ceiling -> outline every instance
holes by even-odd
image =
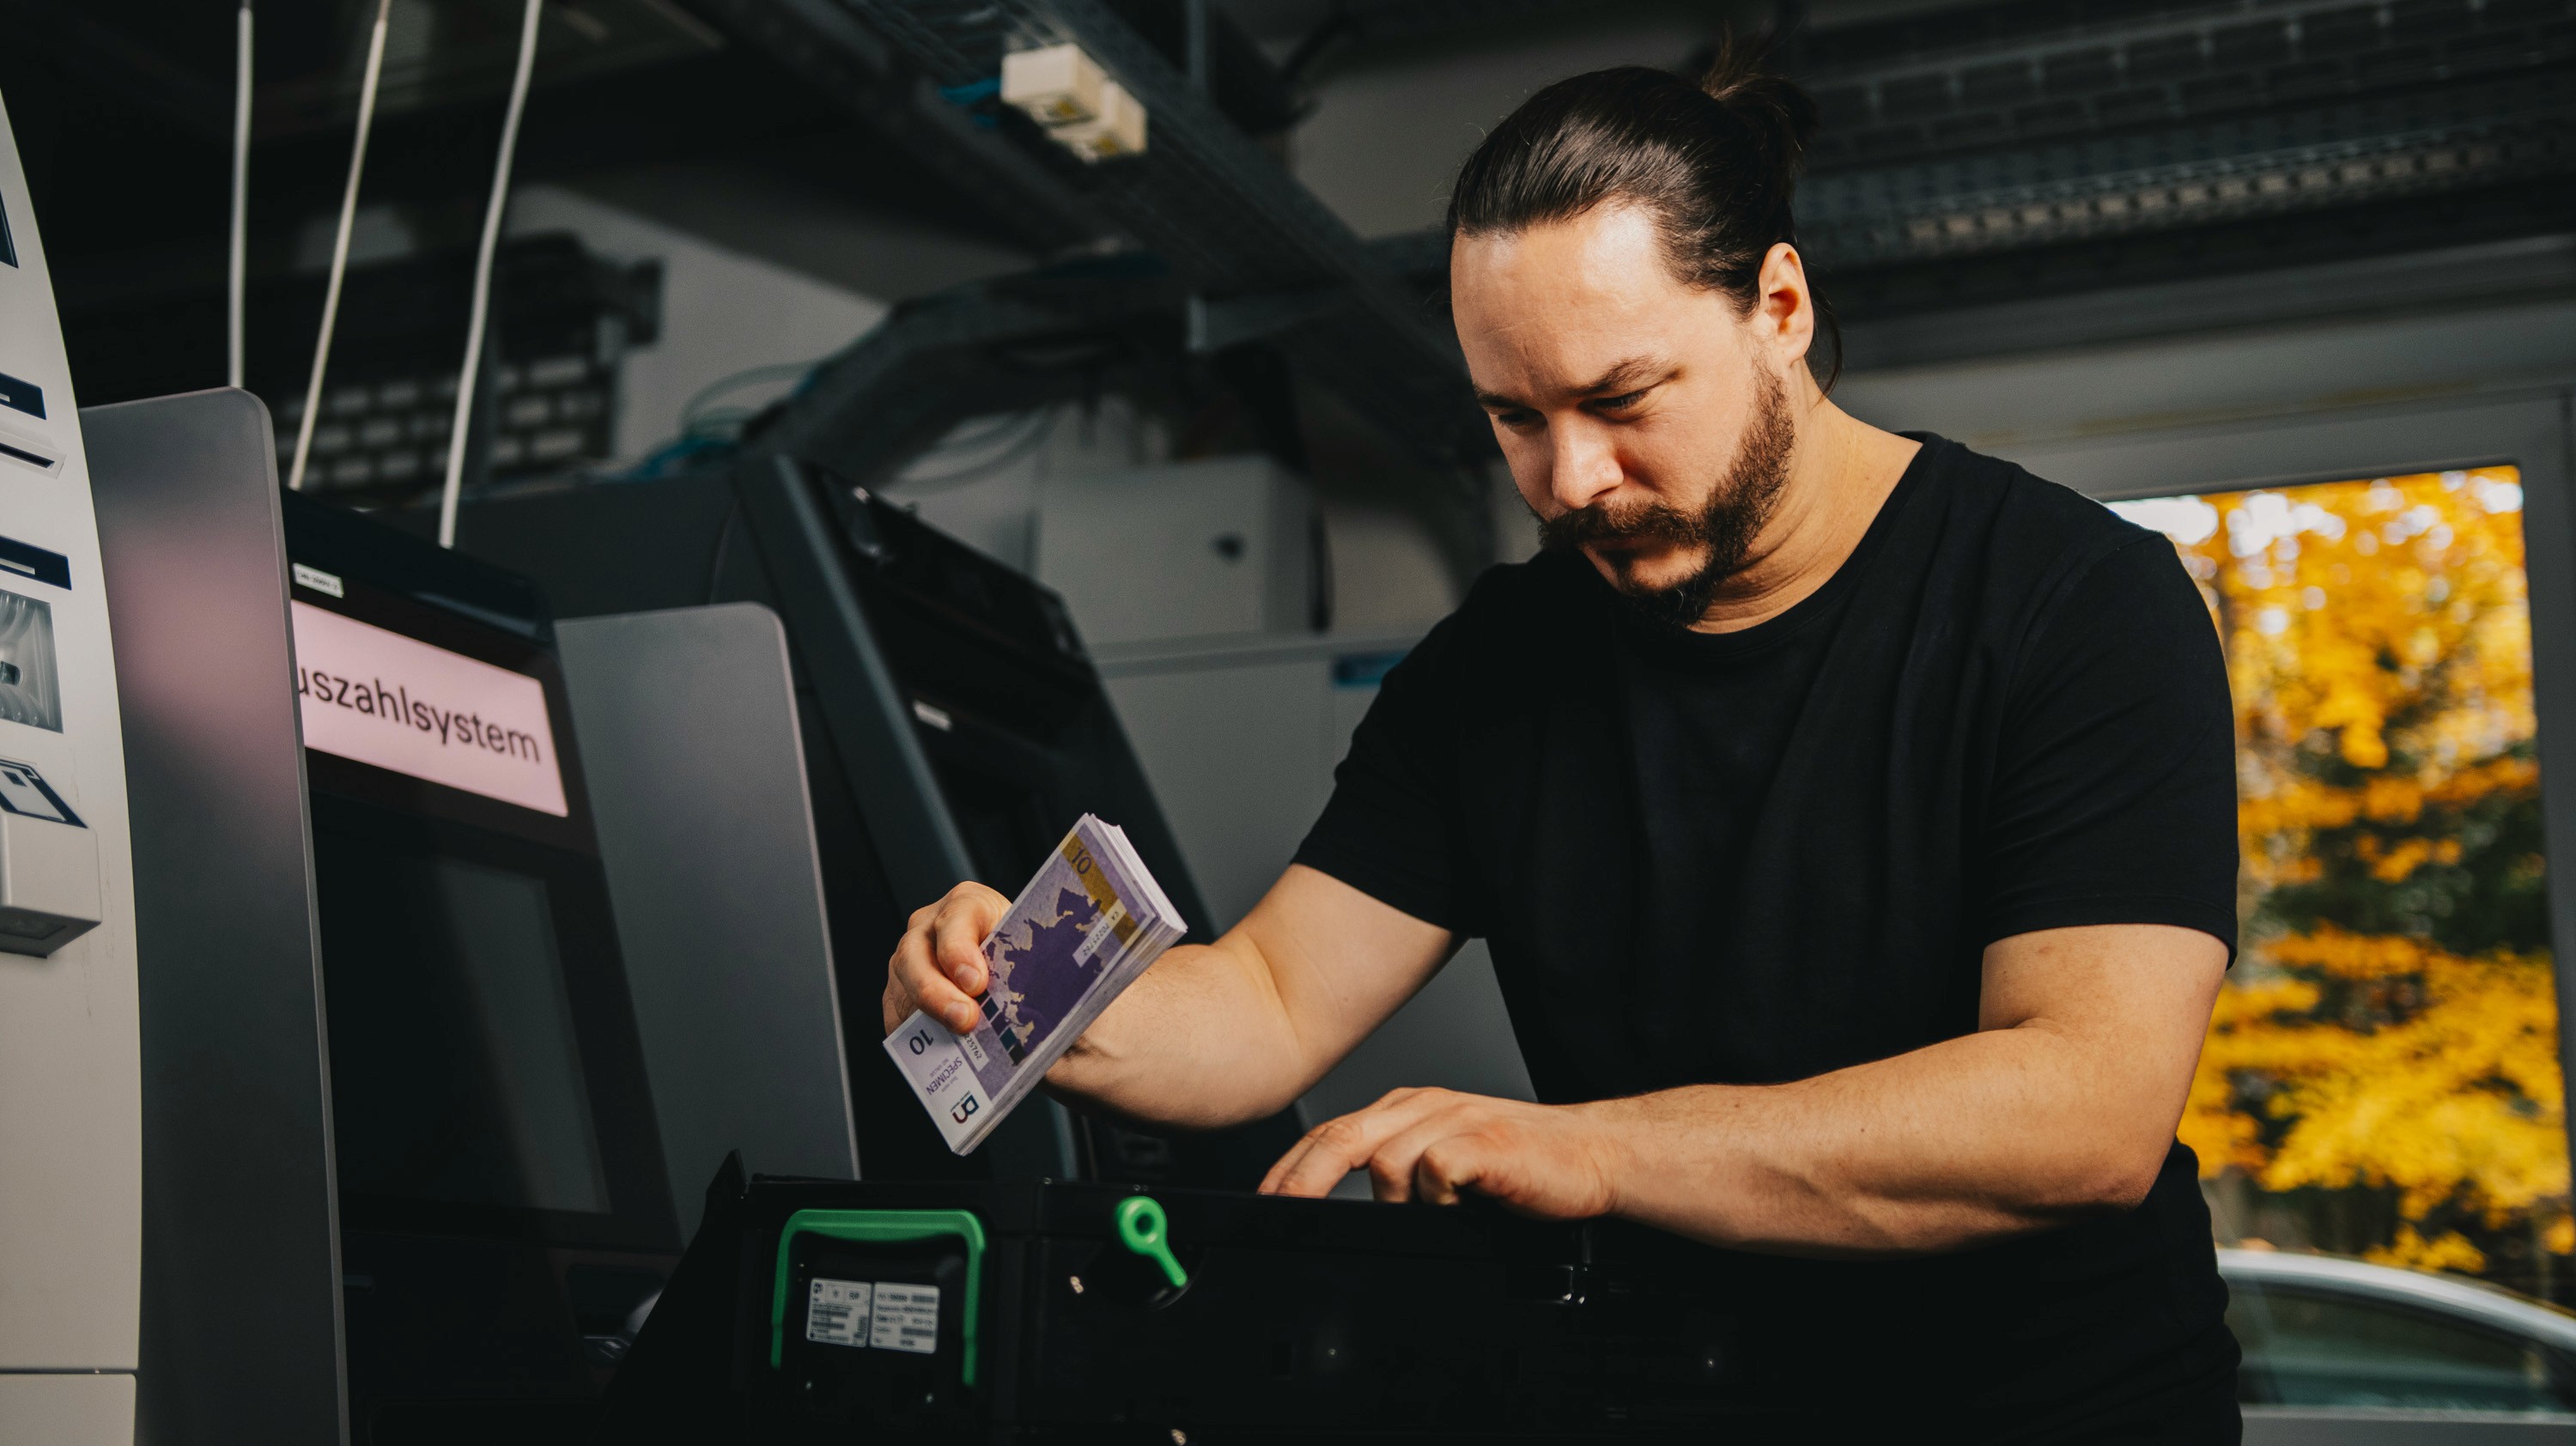
[[[1915,311],[2219,265],[2240,269],[2566,226],[2564,117],[2524,136],[2495,127],[2565,110],[2569,0],[1979,0],[1238,0],[1219,0],[1218,108],[1277,154],[1307,106],[1339,104],[1341,78],[1362,75],[1400,110],[1412,76],[1517,46],[1541,70],[1565,40],[1618,29],[1682,38],[1773,15],[1811,26],[1804,70],[1830,117],[1800,209],[1812,243],[1860,268],[1837,293],[1854,311]],[[943,103],[885,42],[858,33],[839,0],[548,0],[519,178],[576,187],[735,247],[882,297],[913,295],[903,276],[833,273],[839,243],[788,244],[888,226],[955,260],[911,278],[918,290],[1096,248],[1108,225],[1073,189],[959,106]],[[222,268],[233,45],[231,9],[215,0],[0,0],[0,81],[27,160],[68,310],[92,296],[215,286]],[[469,240],[479,219],[516,32],[519,0],[392,0],[383,99],[364,192],[428,245]],[[312,264],[310,232],[340,201],[357,76],[375,0],[258,0],[260,58],[252,178],[253,272],[270,275]],[[2416,149],[2298,161],[2287,176],[2361,174],[2352,198],[2294,213],[2250,205],[2185,235],[2101,226],[2114,207],[2201,194],[2187,188],[2260,166],[2375,126]],[[2477,195],[2427,205],[2436,162],[2482,154],[2523,167]],[[1102,0],[1156,49],[1176,50],[1184,0]],[[2281,49],[2278,59],[2229,68],[2248,35]],[[2032,93],[1981,101],[2004,71]],[[2480,59],[2502,25],[2522,49]],[[2452,11],[2482,17],[2456,37],[2438,28]],[[2197,71],[2149,75],[2178,49]],[[1433,119],[1463,136],[1487,116]],[[2345,46],[2358,16],[2367,48]]]

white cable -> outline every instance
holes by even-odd
[[[246,249],[247,191],[253,90],[253,10],[248,0],[238,8],[236,84],[232,170],[232,202],[229,239],[227,385],[237,389],[243,387],[245,371]]]
[[[496,170],[478,253],[465,354],[461,366],[441,504],[438,540],[442,548],[453,548],[461,490],[467,435],[489,314],[491,281],[513,166],[515,146],[530,85],[543,0],[526,0],[519,53],[499,148]]]
[[[328,357],[344,278],[363,166],[370,135],[387,33],[390,0],[379,0],[361,87],[350,166],[336,236],[317,344],[288,481],[289,490],[301,490],[326,373]]]

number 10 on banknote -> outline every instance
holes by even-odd
[[[1026,1097],[1090,1023],[1188,927],[1119,829],[1085,813],[1032,878],[982,945],[989,980],[975,1027],[961,1035],[917,1010],[885,1041],[885,1048],[955,1153],[968,1154]]]

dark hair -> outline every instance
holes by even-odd
[[[1617,199],[1640,204],[1655,215],[1669,264],[1684,283],[1725,293],[1745,311],[1757,303],[1759,267],[1773,244],[1794,241],[1792,199],[1803,153],[1819,124],[1815,104],[1788,79],[1762,69],[1758,49],[1729,40],[1700,84],[1646,67],[1620,67],[1573,77],[1540,90],[1491,132],[1464,165],[1453,189],[1447,220],[1449,236],[1507,233],[1577,216]],[[1829,389],[1840,368],[1840,336],[1832,312],[1818,299],[1818,330],[1833,341],[1834,358],[1821,383]]]

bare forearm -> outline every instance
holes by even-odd
[[[1267,1116],[1289,1105],[1427,980],[1456,947],[1446,929],[1412,918],[1323,873],[1293,864],[1253,910],[1212,945],[1175,947],[1128,987],[1048,1073],[1049,1088],[1082,1104],[1142,1121],[1187,1128],[1219,1127]],[[913,914],[889,964],[880,1013],[889,1035],[918,1008],[958,1032],[973,1028],[990,977],[981,946],[1008,910],[1009,901],[983,884],[966,883]]]
[[[1446,931],[1407,916],[1322,873],[1292,865],[1261,903],[1212,946],[1174,948],[1111,1006],[1049,1075],[1049,1087],[1089,1105],[1141,1120],[1185,1127],[1216,1127],[1268,1116],[1290,1105],[1420,986],[1455,947]]]
[[[1614,1213],[1713,1243],[1788,1253],[1866,1254],[1957,1249],[2137,1204],[2152,1183],[2172,1127],[2097,1103],[2118,1091],[2089,1063],[2093,1057],[2050,1028],[2029,1026],[1970,1034],[1900,1056],[1781,1086],[1695,1086],[1589,1106],[1612,1155],[1607,1169]]]
[[[1264,1191],[1321,1196],[1353,1169],[1366,1169],[1378,1199],[1450,1203],[1473,1191],[1545,1219],[1617,1215],[1724,1246],[1789,1254],[1858,1255],[1948,1251],[2137,1205],[2151,1188],[2173,1137],[2228,956],[2218,937],[2176,925],[2093,925],[2027,932],[1986,946],[1977,1031],[1895,1057],[1777,1086],[1694,1086],[1621,1100],[1550,1106],[1432,1089],[1397,1090],[1366,1109],[1319,1124],[1263,1180]]]
[[[1122,994],[1048,1074],[1047,1085],[1061,1096],[1126,1118],[1186,1128],[1213,1128],[1264,1117],[1290,1104],[1311,1083],[1293,1030],[1260,960],[1229,939],[1212,946],[1185,946],[1172,949]]]

